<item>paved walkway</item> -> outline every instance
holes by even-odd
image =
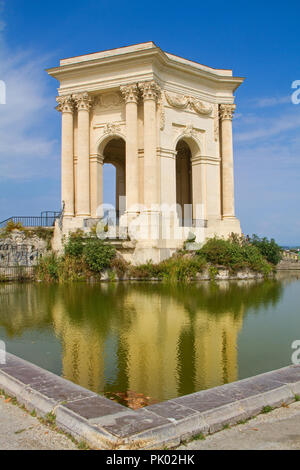
[[[300,402],[296,402],[288,406],[277,409],[269,413],[260,415],[245,424],[235,426],[229,429],[226,429],[208,437],[204,440],[193,441],[186,446],[182,446],[178,449],[191,450],[286,450],[300,450]]]
[[[269,413],[260,415],[245,424],[239,425],[207,437],[203,440],[197,440],[179,448],[186,450],[234,450],[241,449],[262,450],[281,449],[300,450],[300,401],[287,406],[277,409]],[[68,450],[77,449],[76,445],[67,437],[54,431],[29,414],[0,396],[0,450]]]
[[[0,397],[0,450],[68,450],[77,449],[76,445],[67,437],[50,429],[48,426],[40,423],[38,419],[33,417],[28,413],[7,401],[2,397]]]

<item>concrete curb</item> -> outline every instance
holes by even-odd
[[[247,379],[184,396],[134,411],[105,398],[11,354],[7,353],[6,364],[0,366],[0,388],[26,406],[29,411],[35,410],[38,415],[44,417],[50,413],[55,414],[57,426],[73,435],[79,441],[85,441],[91,448],[106,449],[152,449],[166,447],[174,447],[200,433],[206,435],[220,430],[226,425],[231,425],[255,416],[267,406],[274,408],[295,401],[295,395],[300,395],[300,366],[290,366]]]

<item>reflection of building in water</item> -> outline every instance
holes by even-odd
[[[237,380],[237,337],[242,325],[244,307],[240,306],[236,313],[223,311],[216,314],[203,307],[192,308],[173,295],[167,294],[158,289],[144,289],[139,286],[128,286],[115,294],[118,298],[118,305],[106,305],[109,315],[101,324],[101,316],[105,313],[96,305],[98,323],[90,320],[88,308],[79,322],[73,319],[62,295],[56,296],[56,302],[53,309],[53,317],[56,333],[62,338],[63,348],[63,373],[66,378],[96,391],[123,391],[130,390],[143,393],[159,400],[165,399],[232,381]],[[212,294],[202,289],[203,295],[209,298]]]
[[[5,328],[6,334],[10,337],[23,334],[27,330],[33,328],[40,328],[48,326],[51,322],[51,294],[47,295],[48,287],[44,290],[43,286],[38,286],[31,284],[15,284],[17,283],[7,284],[5,283],[0,286],[0,326]]]
[[[192,316],[178,301],[171,297],[162,297],[158,295],[144,295],[140,292],[131,292],[126,301],[133,303],[138,313],[129,330],[123,335],[127,345],[128,357],[128,380],[129,388],[136,391],[142,390],[151,396],[161,398],[166,398],[237,380],[237,336],[242,324],[242,312],[236,319],[230,312],[215,316],[205,310],[198,309]]]
[[[104,389],[104,353],[103,348],[104,344],[104,340],[100,332],[92,327],[88,322],[78,323],[74,322],[69,315],[64,304],[62,296],[59,295],[53,309],[53,322],[55,331],[62,340],[62,366],[63,376],[68,379],[85,387],[95,391],[100,391]]]

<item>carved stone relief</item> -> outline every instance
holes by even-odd
[[[165,97],[169,105],[181,109],[189,109],[194,111],[199,114],[206,115],[211,115],[213,110],[213,106],[204,104],[203,102],[194,97],[179,94],[175,94],[167,92],[165,92]]]

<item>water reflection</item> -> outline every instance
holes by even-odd
[[[55,285],[14,284],[0,286],[0,327],[4,328],[7,337],[16,341],[28,330],[38,329],[47,331],[49,335],[56,335],[61,344],[61,369],[64,377],[97,392],[124,392],[129,390],[140,393],[160,401],[166,399],[237,380],[238,376],[237,338],[248,310],[255,311],[262,307],[275,306],[281,297],[284,288],[282,279],[260,282],[251,281],[208,283],[188,285],[140,284],[106,284],[96,285],[76,284],[59,286]]]

